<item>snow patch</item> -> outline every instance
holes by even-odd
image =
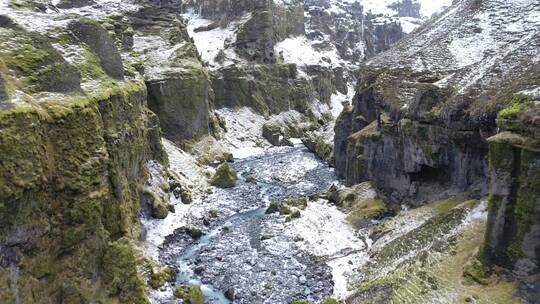
[[[319,257],[326,259],[328,265],[332,267],[333,278],[334,282],[334,296],[342,300],[352,292],[348,288],[348,276],[350,271],[359,267],[365,263],[368,259],[366,249],[371,241],[365,236],[366,241],[358,236],[358,234],[346,220],[346,215],[334,206],[323,200],[314,202],[310,202],[300,218],[290,223],[286,232],[290,237],[303,240],[298,243],[301,248]]]

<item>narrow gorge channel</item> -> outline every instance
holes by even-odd
[[[209,303],[254,303],[287,303],[300,298],[306,298],[317,303],[334,295],[333,270],[327,263],[336,249],[341,249],[341,258],[356,250],[347,246],[356,241],[362,245],[344,221],[345,215],[319,196],[324,193],[333,185],[338,184],[333,168],[310,151],[303,144],[299,143],[292,147],[267,147],[253,156],[233,160],[230,165],[238,174],[239,178],[234,188],[213,188],[209,191],[193,192],[194,204],[185,205],[171,194],[172,202],[177,212],[187,216],[174,221],[187,225],[172,231],[159,231],[163,226],[152,227],[150,222],[148,236],[160,234],[164,237],[164,244],[158,249],[159,261],[178,271],[176,280],[178,284],[198,284]],[[297,200],[305,202],[300,218],[275,210],[276,204],[288,200]],[[328,231],[318,231],[324,213],[318,214],[321,210],[328,211],[327,221],[341,217],[342,224]],[[307,248],[311,245],[321,247],[336,246],[322,256],[317,256]],[[156,292],[155,297],[162,301],[173,296],[170,292]],[[349,232],[350,238],[323,239],[340,232],[345,235]],[[168,156],[174,164],[174,153]],[[349,228],[344,231],[339,231],[340,227]],[[201,233],[192,234],[199,229]]]
[[[0,0],[0,304],[540,304],[540,0]]]

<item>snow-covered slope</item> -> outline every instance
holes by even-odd
[[[508,79],[517,79],[537,68],[540,61],[540,2],[535,0],[489,1],[480,2],[463,0],[456,2],[454,6],[433,23],[403,40],[393,49],[371,60],[368,65],[374,68],[388,66],[407,68],[419,72],[429,72],[439,74],[438,81],[433,82],[440,87],[455,87],[460,94],[470,93],[475,88],[482,88],[488,91],[500,91],[507,86],[509,90],[533,89],[532,84],[510,88],[511,84]]]

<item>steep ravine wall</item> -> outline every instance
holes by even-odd
[[[128,240],[140,237],[140,198],[142,187],[147,178],[146,164],[150,159],[167,163],[161,146],[159,125],[156,116],[146,109],[146,90],[144,84],[132,83],[85,99],[69,100],[64,103],[48,102],[33,108],[18,108],[0,112],[0,148],[2,156],[0,160],[0,245],[0,280],[1,284],[0,299],[2,303],[80,303],[102,299],[119,298],[121,302],[146,303],[144,282],[137,275],[134,253]],[[110,252],[117,251],[112,261],[103,258]]]
[[[166,180],[168,160],[162,146],[158,117],[148,109],[146,84],[122,48],[132,32],[126,28],[116,28],[113,18],[109,23],[56,11],[57,15],[42,14],[31,3],[26,6],[6,9],[7,16],[0,16],[0,72],[2,95],[0,103],[0,284],[0,303],[148,303],[146,283],[139,273],[140,260],[136,245],[142,234],[140,216],[165,217],[169,211],[168,199],[160,193],[148,194],[149,164],[159,164],[157,172]],[[30,31],[26,25],[29,20],[42,22],[38,32]],[[90,7],[88,15],[95,13]],[[108,9],[99,8],[101,14]],[[160,188],[169,189],[165,183]]]
[[[482,254],[484,259],[489,263],[512,269],[515,275],[538,290],[540,286],[540,147],[538,116],[540,109],[536,108],[520,108],[518,112],[505,110],[499,114],[498,123],[501,129],[501,133],[489,138],[489,176],[490,186],[488,226],[486,236],[486,243]],[[530,98],[525,97],[531,104]]]
[[[463,1],[454,1],[452,9],[388,51],[379,55],[360,68],[357,92],[351,107],[346,107],[336,122],[334,147],[336,172],[348,185],[371,180],[381,198],[397,209],[403,203],[416,206],[457,195],[469,198],[487,197],[489,202],[488,223],[483,249],[476,255],[489,266],[500,266],[511,272],[521,285],[524,296],[533,299],[537,296],[540,268],[540,215],[538,126],[540,109],[539,78],[538,28],[534,21],[526,22],[525,26],[532,26],[520,32],[511,34],[503,30],[493,31],[472,17],[490,13],[498,16],[496,27],[503,29],[518,16],[526,20],[530,11],[538,8],[538,3],[529,2],[519,6],[506,6],[496,1]],[[467,43],[476,36],[470,29],[473,23],[484,38],[489,37],[493,51],[489,54],[485,53],[457,65],[465,49],[474,49],[478,46]],[[510,47],[506,40],[515,39],[516,34],[522,39],[518,46]],[[454,49],[457,43],[464,43],[463,48]],[[464,20],[474,20],[464,24]]]
[[[380,86],[386,88],[387,83],[383,76],[370,75],[368,71],[364,76],[358,92],[353,102],[353,107],[346,108],[337,121],[335,129],[335,143],[336,173],[349,184],[354,184],[368,180],[372,180],[378,189],[381,196],[391,203],[400,204],[405,202],[415,205],[421,205],[434,200],[446,198],[450,196],[465,193],[473,197],[479,197],[487,193],[487,163],[485,159],[487,152],[487,143],[476,129],[452,128],[426,116],[433,115],[428,112],[434,104],[442,102],[445,92],[432,86],[421,84],[407,88],[407,93],[413,95],[413,101],[409,106],[413,114],[407,117],[391,109],[391,102],[383,96],[388,92],[378,91]]]

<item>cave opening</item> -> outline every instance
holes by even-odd
[[[410,178],[412,182],[436,182],[442,185],[447,183],[449,179],[448,171],[444,168],[437,168],[426,165],[421,165],[418,172],[409,173]]]

